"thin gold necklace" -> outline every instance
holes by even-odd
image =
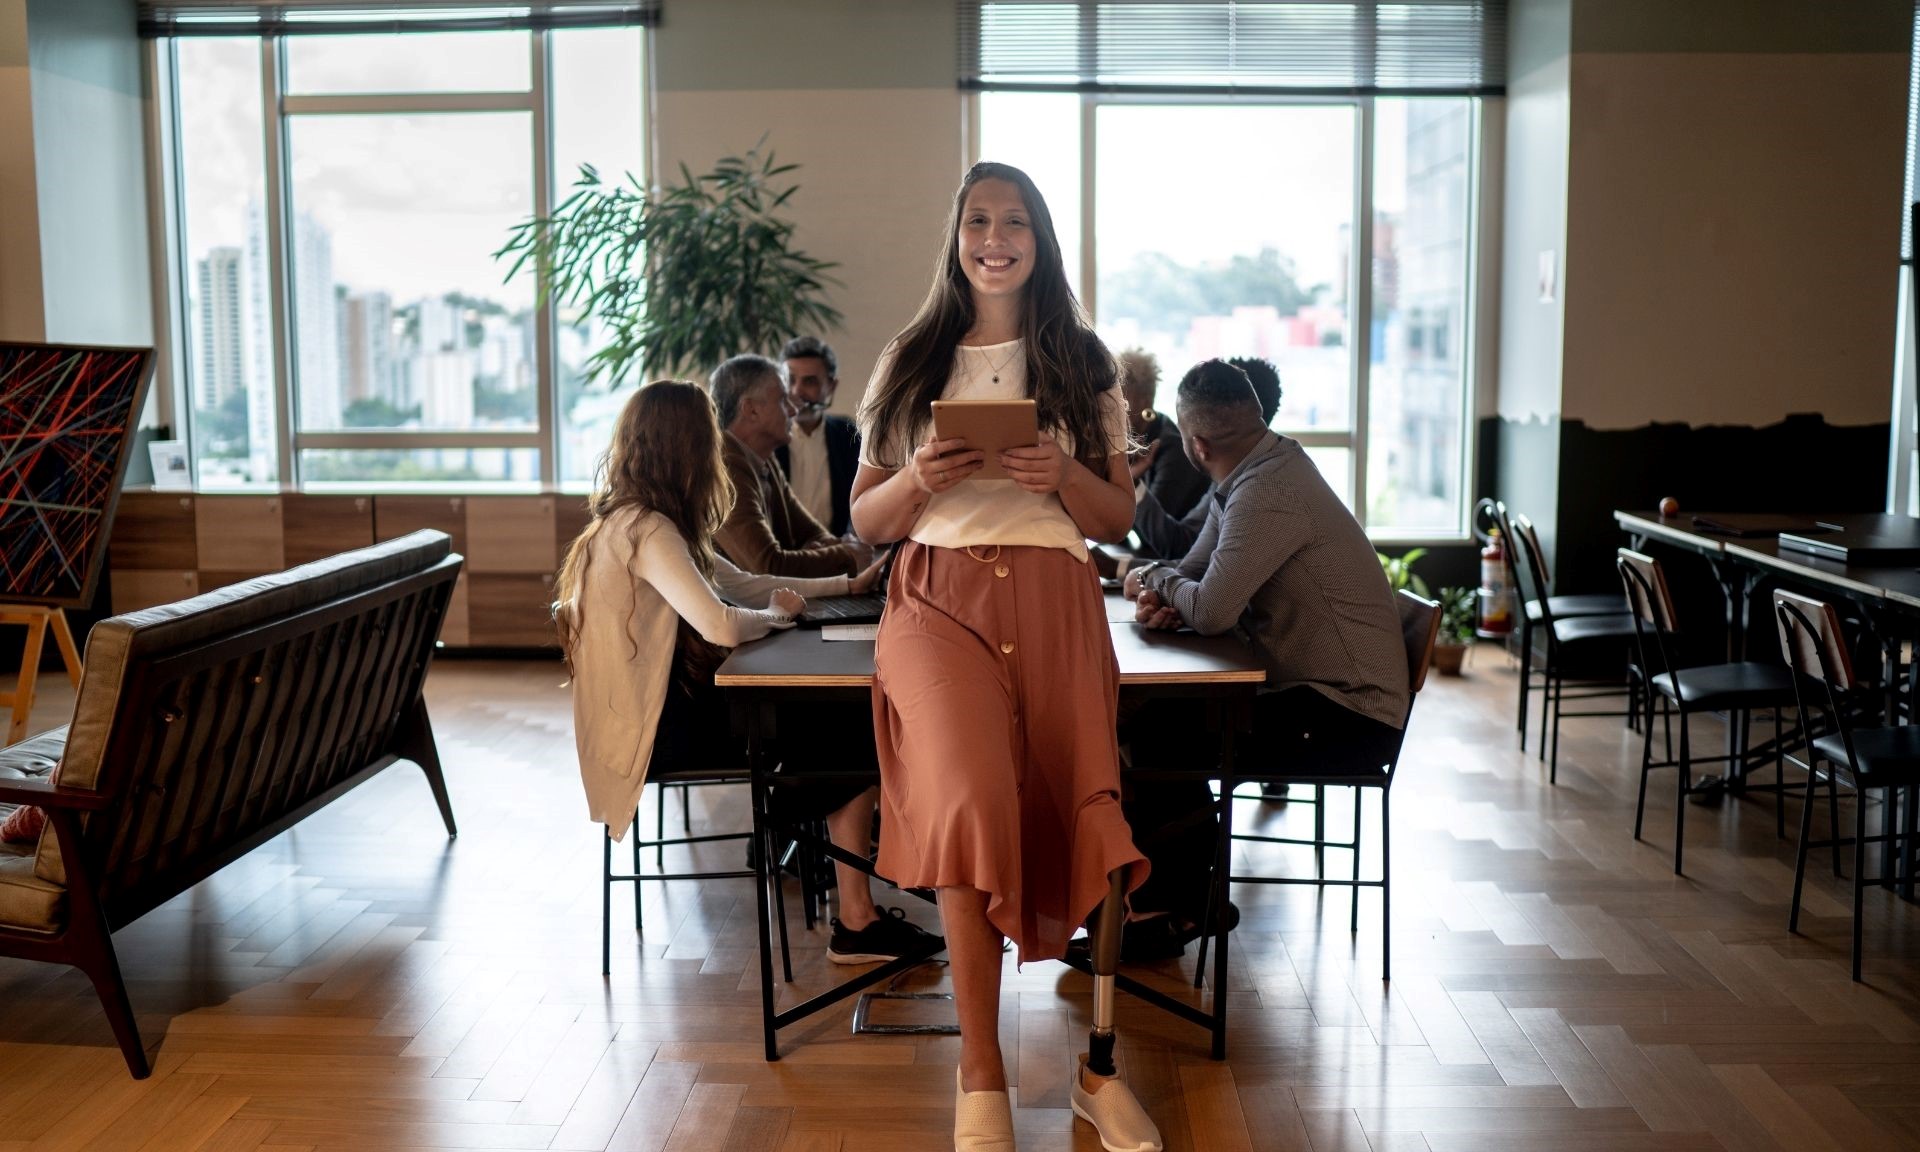
[[[982,347],[973,348],[987,360],[992,374],[992,382],[996,384],[1000,382],[1000,372],[1010,364],[1019,350],[1019,343],[1015,340],[1013,349],[1007,355],[1005,360],[996,363],[991,355]]]

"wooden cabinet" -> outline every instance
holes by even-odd
[[[122,494],[118,505],[109,545],[109,564],[112,571],[156,570],[177,571],[197,568],[197,550],[194,495],[186,493],[130,493]]]
[[[285,563],[290,566],[306,563],[375,543],[374,498],[369,496],[321,496],[289,493],[284,499],[282,516],[284,528]]]
[[[172,603],[199,594],[198,575],[195,571],[117,570],[109,572],[112,609],[117,614]]]
[[[467,570],[474,573],[505,573],[536,574],[553,572],[551,547],[555,534],[555,497],[546,495],[533,497],[473,497],[467,503],[465,559]]]
[[[551,621],[554,578],[567,546],[589,520],[584,496],[547,493],[525,496],[345,495],[129,492],[122,497],[109,546],[109,577],[113,611],[124,612],[167,603],[427,528],[445,532],[466,561],[440,635],[446,647],[553,649],[557,644]]]
[[[287,567],[283,543],[282,498],[278,496],[227,495],[199,496],[195,515],[196,569],[233,572],[271,573]]]
[[[456,580],[439,638],[441,643],[452,648],[463,648],[469,646],[467,586],[469,577],[463,572]]]
[[[400,496],[382,495],[375,498],[374,523],[376,539],[382,541],[399,537],[423,528],[442,531],[452,537],[452,550],[463,554],[467,552],[466,519],[467,498],[438,496]]]
[[[553,570],[557,573],[572,542],[588,524],[591,518],[586,498],[578,495],[560,495],[555,497],[554,542]]]
[[[513,574],[472,572],[465,576],[468,643],[475,647],[557,647],[557,640],[551,620],[553,578],[551,574]]]

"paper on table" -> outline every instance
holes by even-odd
[[[821,627],[820,633],[822,641],[873,641],[877,639],[879,624],[855,624],[825,625]]]

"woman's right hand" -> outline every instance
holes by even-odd
[[[955,438],[944,440],[930,440],[914,452],[908,467],[913,483],[928,494],[938,494],[969,478],[984,465],[984,452],[977,450],[968,450],[964,438]]]
[[[884,552],[871,565],[849,579],[849,593],[855,595],[870,593],[877,585],[886,557]]]
[[[797,593],[789,589],[782,588],[774,591],[771,595],[769,605],[771,611],[783,613],[791,617],[798,617],[805,610],[805,599]]]

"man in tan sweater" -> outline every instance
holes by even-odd
[[[795,409],[787,398],[780,366],[763,356],[743,355],[730,358],[712,373],[709,386],[724,434],[724,459],[736,493],[735,507],[714,541],[726,558],[746,572],[791,577],[854,576],[851,591],[871,589],[878,572],[869,568],[874,553],[864,544],[836,539],[797,502],[773,453],[788,442]],[[865,875],[836,861],[836,884],[840,915],[832,919],[827,958],[839,964],[872,963],[928,950],[931,938],[895,909],[874,904]],[[775,811],[795,819],[824,818],[832,843],[855,856],[867,857],[878,788],[853,781],[823,781],[796,789],[796,796],[775,788]],[[804,743],[782,755],[785,768],[802,775],[812,768],[849,768],[854,763],[839,763],[827,734],[870,723],[867,705],[814,704],[802,722],[782,722],[782,729]]]
[[[810,577],[857,574],[873,560],[872,550],[862,543],[837,539],[798,503],[774,458],[777,450],[789,442],[794,411],[786,396],[779,365],[764,357],[750,354],[733,357],[714,370],[709,385],[725,435],[725,462],[736,492],[736,505],[714,540],[728,559],[745,571],[785,576]]]

